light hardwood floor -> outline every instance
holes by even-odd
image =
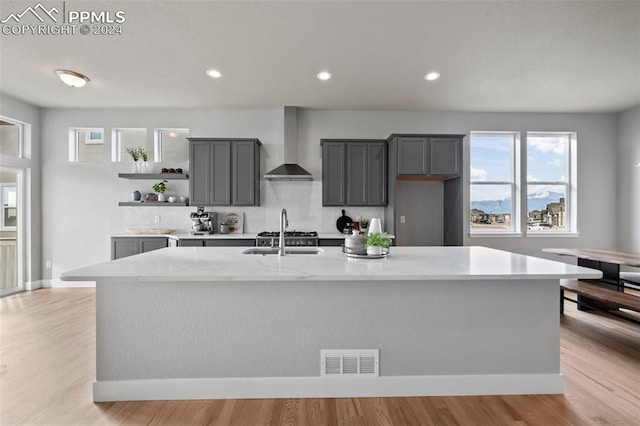
[[[215,424],[224,425],[563,425],[640,425],[640,326],[594,314],[579,312],[571,302],[566,304],[561,333],[561,366],[565,379],[565,395],[402,398],[236,400],[127,402],[94,404],[91,399],[95,368],[95,289],[44,289],[0,298],[0,425],[31,425],[156,424],[179,425]]]

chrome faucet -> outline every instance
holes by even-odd
[[[279,245],[279,253],[278,251],[279,256],[285,256],[285,240],[284,233],[285,235],[285,230],[288,226],[288,222],[287,211],[283,208],[281,212],[280,219]]]

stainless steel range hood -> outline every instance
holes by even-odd
[[[297,107],[293,106],[284,106],[284,164],[280,165],[264,175],[265,180],[313,180],[313,176],[303,168],[297,164],[298,152]]]

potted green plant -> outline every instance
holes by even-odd
[[[166,201],[164,193],[165,192],[167,188],[166,184],[167,180],[163,180],[163,181],[155,183],[153,186],[153,190],[158,193],[158,201],[162,202]]]
[[[148,161],[149,154],[146,150],[142,148],[138,148],[139,159],[142,160],[137,162],[138,166],[138,172],[141,173],[147,173],[148,169],[148,165],[147,161]]]
[[[127,147],[126,151],[131,157],[134,163],[133,171],[137,173],[146,173],[147,169],[147,162],[149,154],[146,150],[140,147],[135,148],[131,148]]]
[[[369,219],[363,218],[360,221],[360,231],[364,232],[366,234],[368,226],[369,226]]]
[[[383,251],[383,248],[388,248],[390,244],[390,239],[386,233],[373,233],[368,235],[365,243],[368,255],[381,255]]]

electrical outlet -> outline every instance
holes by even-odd
[[[400,223],[404,224],[406,220],[405,216],[403,215],[401,216],[400,217]]]
[[[47,269],[51,269],[52,263],[51,265],[51,260],[46,260],[45,265],[45,266]]]
[[[160,215],[156,215],[155,217],[154,215],[154,223],[156,223],[156,224],[161,222],[161,217]]]

